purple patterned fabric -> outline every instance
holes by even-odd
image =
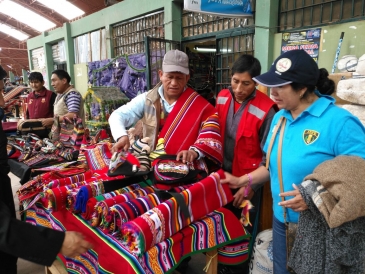
[[[131,65],[130,67],[125,57],[121,57],[117,59],[111,63],[111,59],[100,61],[88,62],[88,69],[89,83],[95,86],[119,87],[121,91],[125,93],[130,99],[134,98],[137,94],[142,93],[147,91],[146,72],[138,72],[132,68],[141,69],[146,68],[146,57],[144,53],[142,54],[137,54],[129,55],[128,59]],[[102,71],[93,73],[93,71],[101,68],[107,65],[109,62],[110,64]],[[95,75],[95,83],[94,81],[94,77]]]

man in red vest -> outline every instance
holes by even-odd
[[[44,80],[42,74],[38,72],[31,72],[28,78],[32,91],[28,96],[27,102],[27,106],[26,119],[53,118],[53,107],[56,97],[56,93],[46,89],[44,86]]]
[[[221,91],[218,95],[216,102],[216,106],[219,116],[221,128],[221,133],[223,141],[223,168],[226,172],[226,179],[228,180],[234,176],[238,177],[246,175],[250,181],[250,173],[260,166],[262,159],[262,148],[265,143],[270,127],[272,119],[277,110],[275,103],[266,95],[256,89],[256,84],[251,78],[260,75],[261,70],[261,66],[259,61],[251,55],[242,55],[235,62],[232,67],[231,76],[231,86]],[[250,212],[250,221],[254,226],[261,193],[261,189],[253,189],[249,186],[234,190],[234,199],[233,203],[226,205],[239,219],[242,211],[239,207],[245,199],[250,199],[254,207],[255,212]],[[237,267],[219,266],[219,273],[248,273],[248,261],[243,266]],[[247,228],[250,233],[254,232],[253,226],[248,226]]]

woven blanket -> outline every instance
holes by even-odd
[[[24,90],[28,88],[23,86],[22,86],[18,86],[12,89],[12,90],[8,92],[3,96],[4,98],[5,103],[19,95],[20,95],[20,93]]]
[[[79,189],[81,186],[89,184],[88,182],[84,181],[80,182],[79,182],[67,185],[49,189],[46,191],[46,195],[45,200],[48,201],[48,209],[54,211],[58,211],[62,209],[66,209],[68,205],[68,200],[70,192],[74,189]]]
[[[86,206],[85,212],[82,212],[82,217],[86,220],[90,220],[95,212],[96,215],[96,213],[94,210],[97,203],[108,199],[111,199],[116,196],[129,192],[138,187],[139,189],[140,185],[141,184],[132,184],[132,185],[113,191],[96,196],[91,198],[87,201]]]
[[[154,192],[147,195],[142,197],[141,197],[119,204],[114,205],[110,208],[111,218],[109,228],[108,230],[102,230],[106,233],[113,233],[116,235],[120,235],[120,229],[123,224],[127,222],[136,218],[144,213],[160,204],[161,202],[158,196]]]
[[[68,185],[71,184],[83,181],[88,181],[96,179],[93,176],[93,175],[92,171],[88,170],[86,172],[72,176],[61,178],[50,181],[49,182],[45,184],[43,191],[53,188],[55,188]]]
[[[139,258],[129,252],[125,246],[115,237],[109,234],[104,234],[99,228],[93,228],[82,218],[66,210],[55,212],[50,212],[37,203],[26,212],[26,221],[34,224],[53,228],[58,230],[67,231],[78,231],[84,234],[89,241],[93,244],[93,249],[82,255],[72,259],[59,255],[59,257],[64,264],[68,273],[82,274],[89,273],[120,273],[121,269],[123,274],[142,273],[166,273],[176,267],[180,260],[187,256],[200,252],[205,252],[218,247],[233,243],[248,236],[237,218],[229,210],[222,208],[210,213],[202,219],[191,224],[169,238],[158,244],[146,252]]]
[[[236,244],[237,240],[239,242],[250,237],[242,226],[232,212],[225,208],[221,208],[210,213],[202,219],[191,224],[169,238],[157,244],[142,255],[142,260],[146,273],[151,274],[160,274],[168,272],[176,268],[183,258],[202,251],[207,251],[218,248],[218,252],[230,241],[232,246]],[[247,258],[247,250],[242,252]],[[218,262],[221,259],[218,253]],[[238,258],[243,259],[240,253]],[[236,239],[233,243],[231,239]]]
[[[104,185],[102,180],[97,180],[93,182],[91,182],[91,183],[71,190],[68,196],[67,203],[67,208],[70,210],[74,211],[75,213],[79,213],[83,208],[87,208],[86,207],[87,200],[91,197],[94,197],[104,193]]]
[[[111,219],[110,207],[114,205],[132,200],[137,198],[142,197],[154,192],[153,188],[149,186],[140,187],[138,184],[135,189],[131,191],[124,193],[97,203],[94,208],[94,213],[92,214],[91,225],[94,226],[101,226],[101,228],[106,229],[109,227]]]
[[[36,202],[45,197],[45,193],[48,189],[66,185],[83,181],[90,179],[92,175],[91,171],[86,171],[86,172],[70,176],[65,178],[64,176],[67,176],[68,172],[72,172],[73,171],[63,170],[65,171],[53,172],[55,171],[45,173],[41,175],[39,175],[34,179],[29,181],[18,189],[17,193],[20,204],[23,208],[25,210],[31,206]],[[72,170],[76,172],[77,168]]]
[[[117,204],[119,199],[123,199],[120,201],[125,203],[127,196],[122,196],[122,198],[118,197],[125,194],[141,188],[146,187],[151,185],[151,181],[147,180],[146,182],[141,182],[136,184],[132,184],[128,186],[103,194],[93,197],[88,200],[86,204],[86,208],[82,215],[85,220],[92,220],[91,223],[92,226],[96,226],[100,225],[103,209],[111,206]],[[100,202],[104,202],[99,209],[95,206]]]
[[[142,196],[122,203],[116,204],[108,209],[110,213],[107,217],[110,221],[106,222],[110,227],[101,227],[105,233],[112,233],[115,235],[120,235],[121,226],[125,223],[134,219],[163,202],[168,198],[165,197],[171,197],[171,194],[167,193],[162,193],[166,195],[162,195],[158,192],[156,193],[151,193],[145,196]],[[175,187],[172,191],[177,194],[187,189],[193,185],[185,185],[183,186]]]
[[[94,147],[90,149],[86,148],[84,148],[83,153],[86,158],[87,163],[89,168],[94,171],[95,170],[103,170],[108,168],[109,166],[110,160],[112,156],[111,150],[112,144],[110,143],[102,143],[104,144],[97,145]]]
[[[113,191],[91,198],[87,201],[86,208],[85,212],[82,213],[83,218],[87,220],[94,218],[91,222],[92,226],[96,226],[100,225],[101,219],[101,215],[102,209],[98,210],[95,207],[97,203],[108,199],[112,199],[111,200],[105,203],[110,204],[109,207],[117,203],[119,199],[127,198],[124,196],[121,198],[120,197],[113,199],[116,196],[130,192],[136,189],[139,189],[147,186],[151,186],[152,182],[148,179],[144,182],[141,182],[137,184],[133,184],[117,190]],[[191,184],[186,185],[173,188],[173,191],[179,193],[187,188],[191,186]],[[124,202],[127,200],[122,200],[119,202]]]
[[[180,193],[183,197],[186,206],[187,206],[190,216],[184,216],[184,211],[176,198],[172,198],[145,213],[139,217],[122,225],[121,230],[123,244],[128,247],[130,252],[140,255],[158,243],[164,240],[179,231],[193,222],[203,217],[207,214],[225,205],[233,199],[231,191],[227,185],[220,185],[220,179],[224,177],[224,171],[220,170],[214,173]]]

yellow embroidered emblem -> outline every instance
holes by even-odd
[[[320,133],[314,130],[305,130],[303,134],[303,139],[305,143],[305,144],[309,145],[315,142],[318,138],[320,134]]]

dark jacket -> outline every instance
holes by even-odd
[[[6,138],[0,123],[0,255],[1,273],[13,273],[7,270],[14,269],[16,274],[16,257],[18,257],[39,264],[51,266],[61,248],[65,235],[63,232],[58,231],[43,227],[37,227],[19,220],[15,219],[15,211],[10,179],[8,176],[9,168],[6,161]]]

